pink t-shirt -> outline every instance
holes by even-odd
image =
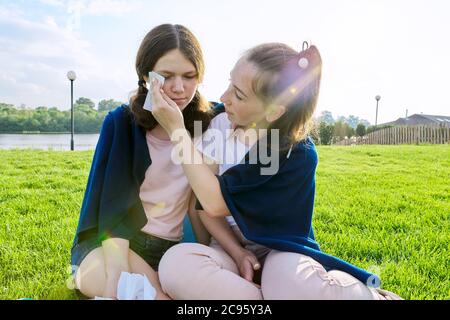
[[[145,177],[140,189],[140,197],[149,222],[142,229],[143,232],[165,239],[173,241],[179,241],[183,235],[183,220],[188,210],[189,202],[191,194],[191,188],[181,165],[176,164],[172,161],[171,156],[173,145],[170,140],[162,140],[152,135],[149,130],[146,135],[147,142],[152,163],[146,172]]]

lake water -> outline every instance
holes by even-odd
[[[14,148],[26,149],[30,148],[35,149],[47,150],[64,151],[70,150],[71,134],[0,134],[0,149],[16,149]],[[99,134],[74,134],[74,150],[94,150],[99,137]]]

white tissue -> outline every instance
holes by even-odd
[[[165,82],[165,78],[159,74],[155,72],[149,72],[149,87],[148,91],[143,107],[143,109],[150,111],[152,111],[152,80],[155,79],[163,86],[164,82]]]
[[[148,279],[145,275],[130,273],[126,272],[122,272],[119,279],[118,283],[117,292],[117,300],[154,300],[156,296],[156,292],[155,288],[151,285]],[[93,300],[111,300],[113,299],[100,297],[96,296]]]
[[[154,300],[156,296],[156,292],[155,288],[151,285],[148,279],[145,275],[128,273],[129,272],[122,272],[119,279],[117,291],[117,296],[118,300]]]

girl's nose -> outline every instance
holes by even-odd
[[[228,92],[230,90],[228,90],[224,92],[220,98],[220,101],[225,104],[229,105]]]
[[[184,91],[184,85],[182,80],[181,77],[175,77],[174,82],[172,86],[172,91],[175,93],[183,93]]]

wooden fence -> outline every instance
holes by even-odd
[[[362,137],[354,137],[335,143],[337,145],[350,145],[373,144],[389,145],[406,144],[446,144],[450,143],[450,127],[443,125],[428,125],[424,126],[400,126],[381,129],[370,133]]]

